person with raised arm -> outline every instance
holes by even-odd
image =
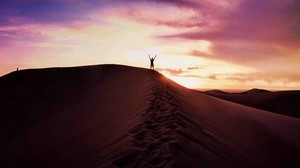
[[[154,70],[154,61],[156,57],[156,54],[155,57],[150,57],[150,55],[148,55],[148,56],[150,60],[150,69]]]

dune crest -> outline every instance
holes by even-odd
[[[300,120],[224,101],[183,87],[171,81],[155,71],[118,65],[92,66],[68,68],[59,68],[19,71],[0,78],[0,88],[3,93],[0,97],[1,103],[1,130],[3,137],[0,142],[0,165],[42,167],[166,167],[279,167],[295,165],[299,165],[297,160],[300,155]]]
[[[293,117],[300,118],[300,107],[298,101],[300,98],[300,91],[295,90],[285,91],[275,91],[271,92],[266,90],[258,89],[251,89],[251,90],[239,93],[228,93],[220,91],[210,90],[212,91],[205,91],[204,93],[212,96],[233,102],[264,110]]]

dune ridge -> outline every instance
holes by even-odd
[[[221,91],[216,90],[206,91],[204,93],[212,96],[233,102],[241,104],[260,109],[272,112],[289,116],[293,117],[300,118],[300,107],[298,101],[300,98],[300,91],[295,90],[285,91],[277,91],[271,92],[266,90],[258,89],[251,89],[251,90],[239,93],[228,93]]]
[[[298,160],[300,155],[300,120],[240,105],[209,96],[199,92],[185,88],[166,78],[157,72],[145,69],[116,65],[100,65],[96,66],[19,71],[0,78],[1,100],[0,127],[3,137],[0,142],[0,165],[14,167],[26,166],[35,167],[163,167],[285,167],[299,166]]]
[[[148,108],[144,112],[140,114],[141,122],[132,128],[128,136],[131,137],[130,143],[130,147],[127,152],[123,153],[121,156],[113,158],[115,164],[120,167],[202,167],[207,167],[208,163],[201,153],[204,152],[211,155],[214,155],[214,161],[225,162],[230,167],[237,167],[242,166],[247,167],[251,167],[249,163],[222,142],[209,135],[206,131],[193,121],[191,121],[180,105],[181,100],[172,86],[166,83],[162,76],[156,74],[156,72],[153,72],[153,77],[154,84],[152,90],[153,97],[149,104]],[[205,142],[208,142],[216,147],[212,148],[206,146]],[[193,133],[197,133],[198,137],[194,137]]]

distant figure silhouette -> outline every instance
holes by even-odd
[[[17,68],[17,72],[19,69],[20,68]]]
[[[150,69],[154,70],[154,61],[156,57],[156,54],[154,58],[153,57],[151,58],[149,54],[148,56],[150,60]]]

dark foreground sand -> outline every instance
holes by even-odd
[[[209,96],[202,93],[185,88],[173,82],[156,72],[145,69],[114,65],[101,65],[84,67],[29,70],[14,72],[0,78],[0,167],[96,167],[100,168],[121,167],[189,167],[299,167],[300,149],[300,119],[285,116],[240,105]]]

